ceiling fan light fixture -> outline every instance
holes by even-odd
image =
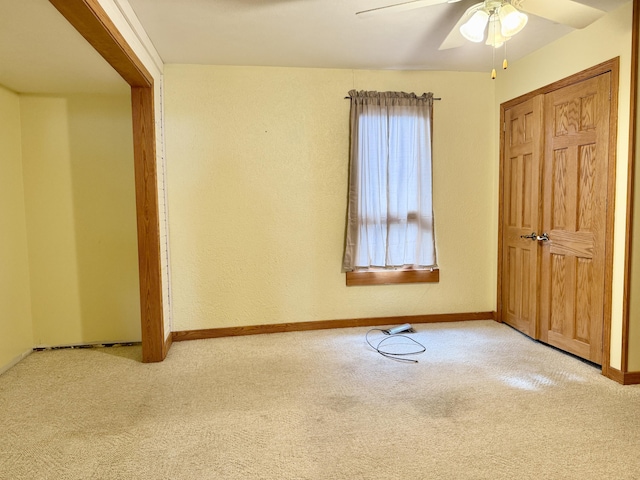
[[[500,20],[496,15],[492,15],[489,21],[488,35],[487,36],[486,45],[489,45],[495,48],[501,47],[511,37],[506,37],[502,35],[501,30],[501,24]]]
[[[460,33],[468,40],[472,42],[479,43],[483,41],[484,37],[484,32],[489,20],[489,14],[483,10],[477,10],[467,22],[460,27]]]
[[[501,6],[498,12],[498,16],[501,23],[501,34],[505,37],[511,37],[521,31],[527,23],[528,19],[527,15],[519,11],[510,4],[507,3]]]

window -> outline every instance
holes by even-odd
[[[348,218],[343,267],[347,274],[347,284],[398,283],[421,281],[438,281],[432,200],[431,144],[433,95],[429,93],[418,96],[414,93],[394,92],[351,92],[351,138]]]

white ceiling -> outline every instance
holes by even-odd
[[[458,3],[436,5],[419,9],[356,17],[355,12],[401,2],[407,0],[128,0],[165,63],[320,67],[329,68],[452,70],[463,71],[486,71],[491,62],[492,50],[489,46],[467,42],[463,47],[439,52],[438,47],[467,8],[479,0],[463,0]],[[522,32],[508,42],[508,58],[515,60],[572,31],[569,27],[530,15],[529,23]],[[579,0],[585,4],[608,12],[631,0]],[[562,0],[548,0],[559,4]]]
[[[442,51],[437,48],[461,15],[476,0],[465,0],[455,3],[365,17],[354,15],[357,11],[398,3],[403,0],[128,0],[165,63],[185,63],[231,65],[252,65],[374,69],[403,69],[487,71],[491,63],[491,48],[482,44],[466,43],[463,47]],[[129,87],[76,31],[66,21],[47,0],[0,0],[0,84],[18,92],[35,93],[125,93]],[[513,61],[570,32],[570,28],[531,15],[526,28],[508,43],[508,58]],[[632,0],[579,0],[584,4],[610,12]]]
[[[19,93],[35,93],[39,94],[62,93],[124,93],[130,90],[128,85],[113,69],[84,39],[47,0],[0,0],[0,84]]]

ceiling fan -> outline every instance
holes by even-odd
[[[523,16],[522,20],[526,24],[526,16],[519,12],[525,12],[562,24],[578,29],[584,28],[603,16],[607,12],[570,0],[484,0],[468,8],[439,47],[440,51],[461,46],[468,40],[477,42],[484,40],[484,31],[489,24],[497,18],[498,10],[513,7]],[[356,15],[362,16],[414,9],[448,3],[457,3],[462,0],[411,0],[405,2],[379,7],[357,12]],[[511,36],[505,35],[498,39],[494,36],[488,35],[487,44],[497,47],[508,40]],[[475,28],[475,34],[467,35],[470,28]],[[472,25],[475,18],[476,26]]]

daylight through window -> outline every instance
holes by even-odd
[[[343,267],[347,271],[390,269],[437,269],[432,200],[432,126],[433,94],[428,93],[418,96],[414,93],[394,92],[351,92],[351,138],[348,220]]]

